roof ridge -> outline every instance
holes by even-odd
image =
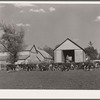
[[[34,46],[34,47],[36,51],[37,54],[38,52],[38,51],[35,45]]]

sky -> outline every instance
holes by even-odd
[[[92,40],[93,45],[96,49],[100,51],[100,4],[45,4],[27,3],[14,3],[12,4],[0,4],[0,21],[4,20],[3,21],[8,24],[14,24],[18,27],[22,27],[21,26],[25,29],[25,43],[29,45],[35,44],[37,46],[42,48],[46,45],[53,48],[54,49],[56,45],[57,45],[63,42],[66,38],[70,38],[71,40],[75,42],[83,48],[87,47],[90,40],[91,42]],[[0,35],[2,33],[1,31]]]

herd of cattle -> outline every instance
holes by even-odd
[[[62,71],[77,70],[81,70],[90,71],[97,68],[100,68],[100,62],[89,62],[75,63],[71,62],[73,63],[47,63],[33,64],[20,64],[14,65],[16,64],[10,64],[6,65],[6,70],[9,71],[16,71],[17,69],[17,71],[21,70],[28,71],[55,71],[59,70]]]

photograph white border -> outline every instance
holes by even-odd
[[[20,90],[16,89],[17,90],[13,89],[8,90],[2,89],[4,90],[0,90],[0,99],[100,99],[100,90],[41,90],[43,89],[39,90],[33,90],[35,89],[29,90],[22,90],[24,89]]]
[[[26,90],[24,89],[0,89],[0,99],[100,99],[100,90],[46,90],[40,89],[42,90],[29,89],[31,90],[27,89]],[[44,4],[100,4],[99,0],[98,2],[96,1],[97,2],[93,1],[0,1],[0,4],[4,3],[8,4],[15,3],[29,3]]]

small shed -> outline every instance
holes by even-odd
[[[57,63],[65,63],[68,59],[68,57],[70,61],[77,63],[81,62],[85,62],[86,59],[85,50],[77,44],[70,39],[68,38],[64,41],[54,49],[54,62]]]

